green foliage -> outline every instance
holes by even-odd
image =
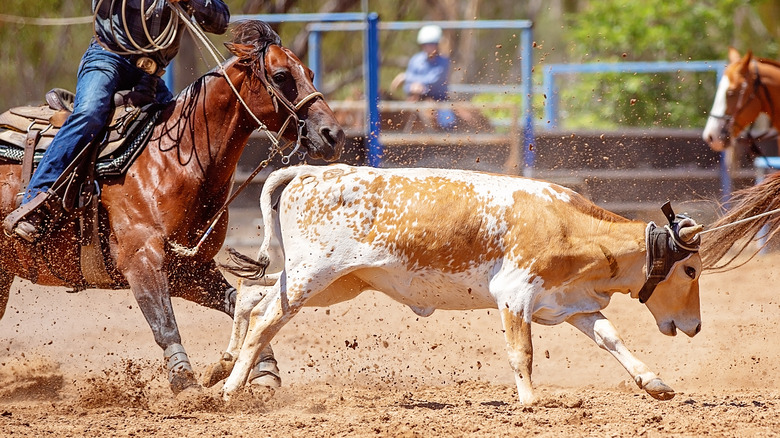
[[[735,0],[690,1],[686,0],[647,0],[640,2],[619,0],[615,1],[589,2],[584,10],[567,16],[570,41],[569,55],[572,62],[667,61],[712,60],[725,59],[728,42],[734,32],[733,17],[736,7],[742,2]],[[595,128],[624,126],[683,128],[697,128],[704,125],[716,85],[715,73],[696,73],[682,71],[674,73],[654,74],[586,74],[559,79],[561,118],[561,126]]]

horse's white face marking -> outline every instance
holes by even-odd
[[[725,140],[722,135],[723,128],[726,121],[723,117],[726,110],[726,93],[730,86],[730,82],[727,76],[724,74],[720,81],[715,97],[712,108],[702,135],[703,140],[708,143],[711,148],[716,151],[722,151],[726,148]]]

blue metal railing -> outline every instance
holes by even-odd
[[[518,47],[518,57],[521,61],[519,93],[522,97],[521,104],[524,112],[522,117],[523,139],[524,175],[528,176],[532,174],[535,161],[535,153],[531,146],[534,141],[534,133],[532,103],[533,91],[532,82],[533,60],[532,51],[533,47],[532,22],[528,20],[492,20],[470,21],[407,21],[381,22],[377,21],[377,39],[367,33],[366,48],[364,62],[368,63],[367,72],[376,72],[378,81],[380,55],[378,32],[383,31],[415,30],[429,24],[435,24],[444,29],[520,29],[520,43]],[[310,52],[309,65],[315,73],[315,81],[323,76],[320,71],[321,61],[312,58],[312,47],[320,47],[321,33],[331,31],[365,31],[367,26],[371,26],[371,19],[364,22],[314,22],[308,25]],[[369,102],[367,114],[368,119],[367,140],[368,154],[367,159],[372,166],[380,166],[383,149],[379,141],[379,121],[378,106],[379,102],[378,87],[374,96],[373,90],[366,87],[366,96]],[[315,82],[315,86],[320,87],[322,82]]]
[[[711,71],[716,73],[719,80],[726,66],[725,60],[716,61],[654,62],[628,62],[606,63],[570,64],[551,64],[544,66],[543,88],[547,99],[545,111],[546,126],[550,129],[558,128],[559,100],[559,95],[556,83],[556,76],[561,74],[610,73],[664,73],[682,71],[702,72]]]

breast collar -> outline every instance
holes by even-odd
[[[666,279],[675,263],[684,259],[690,255],[698,252],[701,238],[698,236],[690,243],[683,242],[679,235],[679,231],[682,225],[688,226],[692,220],[689,216],[682,214],[675,214],[668,200],[661,209],[670,224],[658,228],[654,222],[649,222],[646,228],[646,265],[647,275],[646,280],[638,295],[640,303],[645,303],[650,297],[659,283]]]

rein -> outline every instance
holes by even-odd
[[[298,118],[298,112],[304,105],[317,98],[325,99],[321,92],[315,91],[304,97],[296,104],[292,103],[268,81],[264,61],[267,45],[262,51],[260,66],[262,73],[257,75],[271,97],[276,111],[278,112],[280,103],[288,111],[289,115],[275,136],[271,133],[269,129],[254,113],[235,87],[223,66],[225,61],[198,23],[189,17],[179,3],[168,4],[174,10],[187,26],[192,33],[208,50],[217,63],[217,68],[224,77],[240,103],[258,125],[257,130],[264,132],[273,145],[268,157],[260,163],[244,182],[233,193],[211,218],[208,226],[194,247],[188,248],[174,242],[170,242],[173,251],[180,255],[188,257],[194,256],[210,234],[223,214],[234,200],[269,163],[276,154],[280,154],[293,142],[291,141],[280,147],[280,140],[292,120],[296,126],[297,134],[293,150],[288,155],[282,155],[282,164],[289,164],[291,157],[299,150],[301,139],[305,137],[303,134],[304,122]]]

